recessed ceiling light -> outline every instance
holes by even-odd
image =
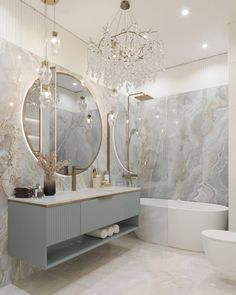
[[[182,15],[185,16],[189,15],[189,13],[190,13],[188,9],[183,9],[181,12]]]
[[[73,82],[73,86],[77,86],[77,83],[75,82]]]
[[[207,43],[203,43],[202,46],[203,49],[207,49],[208,48],[208,44]]]

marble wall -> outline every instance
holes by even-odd
[[[214,203],[228,205],[228,101],[227,86],[221,86],[162,98],[158,98],[144,102],[137,102],[133,98],[131,102],[130,130],[139,130],[133,133],[130,143],[130,169],[139,175],[136,184],[141,186],[143,197],[187,200]],[[127,135],[125,123],[126,113],[124,106],[117,106],[118,116],[114,130],[119,158],[125,167],[127,167]]]
[[[37,70],[41,64],[41,59],[34,55],[0,38],[0,122],[0,287],[19,278],[27,276],[33,271],[32,267],[22,262],[8,256],[7,247],[7,236],[8,232],[7,225],[7,218],[8,210],[7,203],[8,197],[12,195],[15,186],[30,186],[39,183],[43,184],[43,172],[38,166],[36,161],[25,140],[22,125],[22,109],[25,95],[37,76]],[[87,171],[77,176],[77,181],[78,187],[88,187],[91,183],[91,168]],[[57,191],[71,189],[71,177],[57,176]],[[96,92],[98,93],[96,98],[100,109],[104,112],[108,111],[108,106],[103,106],[104,91],[102,88]],[[99,156],[95,165],[104,170],[106,169],[106,156]],[[101,154],[106,155],[106,144],[105,142],[106,136],[104,133],[101,149]],[[59,71],[65,72],[76,77],[76,75],[60,67],[57,67]],[[106,122],[106,115],[102,119],[104,125]],[[91,88],[96,87],[92,83]]]

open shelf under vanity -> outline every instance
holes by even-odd
[[[55,266],[68,260],[78,256],[96,248],[105,244],[111,241],[129,233],[132,232],[138,228],[138,225],[134,225],[139,219],[135,218],[118,224],[120,225],[120,232],[104,239],[92,237],[87,235],[80,236],[58,244],[51,246],[47,248],[47,269]]]

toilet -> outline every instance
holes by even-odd
[[[202,232],[203,240],[203,247],[206,255],[209,260],[213,265],[217,267],[219,271],[224,278],[236,281],[236,232],[225,231],[221,230],[206,230]]]

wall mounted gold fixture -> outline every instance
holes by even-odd
[[[72,191],[76,191],[77,189],[77,171],[82,172],[86,171],[86,169],[77,167],[76,166],[72,166]]]
[[[130,181],[132,185],[132,178],[137,178],[137,173],[134,173],[130,171],[130,146],[131,138],[133,134],[137,134],[138,136],[138,131],[139,130],[135,129],[130,130],[130,100],[132,97],[138,101],[140,102],[144,102],[149,100],[153,100],[154,98],[147,94],[143,92],[136,92],[138,93],[133,93],[128,96],[127,115],[126,121],[127,123],[127,166],[128,174],[124,174],[123,177],[126,178],[127,182],[128,185]]]

